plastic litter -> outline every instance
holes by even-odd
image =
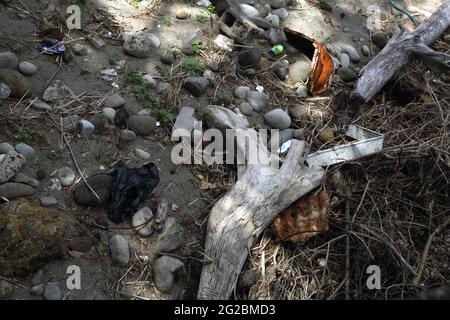
[[[62,54],[65,52],[66,48],[64,43],[60,42],[59,42],[55,44],[49,41],[42,41],[38,46],[38,51],[45,54],[51,55],[58,54]]]
[[[101,70],[102,78],[106,81],[113,81],[114,78],[118,76],[118,74],[116,70],[114,69],[103,69],[105,70]]]
[[[277,149],[277,153],[282,154],[288,153],[287,152],[290,148],[292,144],[292,140],[289,140],[287,141],[280,146],[281,147]]]
[[[329,210],[330,206],[328,193],[325,191],[320,192],[320,193],[302,197],[295,202],[278,216],[273,223],[273,227],[278,238],[283,241],[289,241],[295,243],[300,243],[329,229],[328,222]]]
[[[340,145],[333,148],[320,151],[310,154],[306,157],[306,161],[310,167],[324,167],[346,161],[355,160],[381,151],[383,147],[384,135],[374,131],[355,125],[350,125],[346,133],[347,137],[358,140],[344,145]]]
[[[281,54],[284,50],[284,49],[283,45],[279,44],[274,46],[273,46],[271,50],[275,55],[277,55]]]
[[[129,168],[122,162],[120,162],[115,165],[112,175],[113,178],[111,194],[111,198],[106,207],[109,217],[114,223],[118,223],[122,222],[124,218],[129,218],[134,213],[141,203],[145,201],[160,182],[158,167],[153,163],[149,163],[140,168]]]
[[[88,39],[93,46],[98,49],[99,49],[106,45],[105,41],[101,38],[99,36],[96,36],[92,37],[88,37]]]
[[[288,28],[284,28],[284,32],[288,43],[302,53],[312,60],[311,69],[309,73],[308,90],[312,95],[317,95],[330,89],[334,72],[334,64],[333,59],[324,46],[323,46],[317,41],[301,33]]]

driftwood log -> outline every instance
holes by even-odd
[[[208,222],[205,249],[206,261],[202,271],[198,294],[198,299],[229,299],[237,282],[238,277],[245,262],[249,251],[255,240],[280,212],[284,210],[296,200],[321,184],[325,175],[324,170],[320,168],[309,168],[303,166],[308,149],[304,141],[293,140],[289,153],[280,168],[276,169],[269,165],[247,163],[233,188],[222,198],[218,201],[211,211]],[[240,145],[238,141],[238,148],[246,148]]]
[[[445,0],[443,4],[423,23],[413,32],[402,31],[398,30],[379,54],[374,58],[361,70],[359,79],[354,90],[351,95],[350,102],[353,107],[357,107],[362,104],[371,100],[396,73],[412,59],[420,59],[433,71],[448,71],[450,68],[450,55],[434,51],[429,46],[443,34],[450,25],[450,1]]]

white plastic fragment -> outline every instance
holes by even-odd
[[[333,148],[324,150],[308,155],[305,159],[309,167],[323,167],[347,161],[355,160],[381,151],[383,147],[384,135],[374,131],[355,125],[350,125],[346,133],[346,136],[358,140],[344,145],[340,145]]]
[[[117,71],[114,69],[103,69],[105,70],[101,70],[102,78],[107,81],[113,81],[111,80],[115,79],[113,78],[118,76]]]
[[[264,91],[264,87],[259,85],[257,86],[256,87],[256,91],[260,92],[261,93],[265,92]]]
[[[292,141],[293,140],[289,140],[287,141],[280,146],[281,147],[277,149],[277,153],[281,154],[285,154],[289,149],[291,147]]]

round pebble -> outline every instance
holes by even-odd
[[[39,181],[38,181],[35,179],[31,178],[20,172],[16,174],[13,181],[19,183],[29,185],[35,188],[38,188],[39,186]]]
[[[107,107],[105,108],[104,108],[102,112],[103,114],[111,124],[112,122],[113,124],[116,113],[116,112],[113,108]]]
[[[115,263],[121,266],[127,266],[130,260],[130,252],[128,242],[120,235],[114,235],[110,240],[110,247],[111,257],[114,263]]]
[[[269,14],[265,19],[271,23],[274,28],[279,28],[280,24],[280,19],[277,15]]]
[[[29,158],[35,155],[36,153],[35,149],[27,144],[23,143],[19,143],[15,145],[15,150],[23,155],[27,158]]]
[[[62,298],[62,292],[57,282],[49,282],[45,287],[43,294],[44,299],[47,300],[61,300]]]
[[[250,92],[250,88],[246,86],[240,86],[235,89],[234,94],[237,98],[242,100],[246,99],[247,94]]]
[[[358,78],[358,74],[350,68],[347,68],[343,67],[339,69],[337,74],[342,80],[346,82],[350,82],[354,81]]]
[[[45,285],[43,284],[39,284],[34,286],[30,289],[29,294],[33,296],[42,296],[44,292]]]
[[[367,45],[363,45],[361,51],[362,49],[362,54],[365,56],[369,56],[370,54],[370,50],[368,46]]]
[[[253,107],[247,102],[242,102],[239,106],[239,111],[244,115],[248,116],[252,116],[253,114]]]
[[[175,59],[174,53],[170,50],[166,49],[161,53],[160,58],[161,62],[168,65],[171,65]]]
[[[0,154],[7,154],[9,152],[14,150],[14,148],[11,144],[7,143],[0,143]]]
[[[266,110],[267,104],[269,100],[269,96],[267,94],[261,93],[257,91],[249,91],[246,97],[246,101],[252,106],[254,111],[258,112],[262,112]]]
[[[125,105],[126,102],[124,98],[116,94],[109,96],[105,103],[105,106],[111,108],[117,108],[122,106]]]
[[[157,83],[155,79],[151,75],[147,74],[143,76],[144,85],[145,83],[148,87],[153,89],[157,87]]]
[[[132,115],[127,122],[127,127],[135,132],[139,135],[143,136],[147,136],[151,135],[156,128],[156,124],[157,122],[155,118],[148,116],[144,116]]]
[[[341,46],[341,52],[347,54],[352,62],[357,63],[361,60],[361,58],[359,52],[351,45],[345,44]]]
[[[140,158],[144,160],[150,160],[151,156],[150,153],[147,152],[141,149],[137,148],[135,150],[136,155]]]
[[[264,119],[266,124],[267,124],[273,128],[282,130],[285,129],[289,128],[291,124],[291,119],[288,114],[288,113],[281,109],[275,109],[265,114]]]
[[[343,66],[341,67],[346,67],[346,68],[350,67],[350,57],[345,53],[341,53],[339,57],[340,63]]]
[[[17,69],[19,64],[19,61],[16,55],[17,54],[15,54],[11,52],[4,52],[0,53],[0,69]]]
[[[35,100],[31,105],[32,108],[36,110],[43,111],[52,111],[52,107],[48,104],[40,100]]]
[[[282,20],[287,19],[289,15],[288,11],[284,8],[279,8],[281,9],[276,9],[272,11],[272,14],[276,15]]]
[[[58,202],[56,198],[52,196],[44,196],[46,197],[42,197],[40,200],[41,205],[45,207],[48,207],[56,205]]]
[[[155,261],[153,268],[154,281],[156,288],[160,291],[164,293],[170,293],[175,283],[175,273],[179,272],[180,270],[184,270],[184,263],[176,258],[167,256],[162,256]]]
[[[185,8],[181,8],[176,11],[176,18],[182,20],[188,19],[190,16],[190,15],[189,11]]]
[[[300,98],[307,98],[309,96],[307,87],[305,85],[301,85],[297,88],[296,93],[296,95]]]
[[[133,141],[136,140],[137,136],[136,135],[133,131],[125,129],[123,130],[121,130],[119,136],[122,141],[127,142]]]
[[[318,138],[320,142],[325,143],[329,142],[330,141],[334,138],[334,134],[332,129],[330,127],[326,126],[325,127],[324,126],[319,134]]]
[[[7,85],[3,83],[0,83],[0,100],[8,98],[11,94],[11,88]]]
[[[26,61],[22,61],[19,65],[19,71],[23,74],[29,76],[30,76],[36,73],[38,69],[37,68],[34,64],[31,63]]]
[[[133,215],[132,220],[132,226],[141,237],[150,237],[153,232],[152,225],[151,221],[152,223],[153,214],[150,208],[146,207],[140,209]]]
[[[79,121],[79,124],[80,134],[84,136],[92,135],[95,131],[95,126],[90,121],[82,119],[82,120]]]
[[[75,174],[73,170],[69,167],[62,167],[64,168],[60,168],[57,172],[57,177],[59,181],[60,181],[62,186],[68,187],[72,185],[75,179]]]
[[[219,70],[219,63],[215,61],[211,61],[207,66],[211,71],[216,72]]]
[[[140,110],[137,114],[137,115],[146,116],[151,116],[152,114],[150,109],[144,109]]]

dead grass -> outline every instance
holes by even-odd
[[[425,289],[448,285],[450,275],[448,263],[450,244],[448,229],[450,211],[448,181],[450,177],[450,137],[449,133],[450,97],[449,77],[430,74],[419,64],[400,76],[398,80],[416,94],[413,101],[405,105],[392,101],[387,101],[382,94],[356,118],[353,123],[385,134],[384,150],[377,155],[333,167],[328,173],[339,170],[343,173],[349,189],[349,194],[339,194],[328,181],[321,187],[331,193],[330,231],[298,245],[280,242],[271,230],[267,230],[253,249],[246,267],[256,269],[261,273],[261,278],[248,294],[237,296],[241,298],[261,299],[396,299],[413,295]],[[305,129],[305,135],[312,143],[313,148],[323,148],[314,138],[316,131],[326,123],[337,130],[338,136],[331,145],[344,143],[343,125],[332,115],[342,102],[338,97],[328,103],[308,102],[321,111],[322,117],[310,117],[298,125]],[[367,276],[366,270],[369,265],[378,265],[381,269],[381,290],[369,290],[366,285]],[[347,209],[351,219],[345,218]],[[281,94],[279,100],[287,98]],[[272,83],[266,82],[265,87]]]
[[[419,64],[398,78],[416,94],[416,99],[404,106],[381,95],[352,122],[385,134],[385,149],[377,155],[331,168],[329,172],[339,170],[343,173],[349,190],[346,194],[338,193],[327,181],[321,188],[330,192],[330,230],[299,245],[279,242],[271,229],[266,230],[250,253],[245,269],[257,269],[262,275],[248,293],[237,292],[236,299],[389,299],[406,297],[424,289],[449,284],[450,273],[448,263],[450,252],[450,238],[448,233],[450,160],[450,139],[449,132],[450,90],[449,77],[432,75]],[[314,151],[347,142],[344,136],[346,125],[336,119],[335,112],[345,105],[348,88],[343,88],[343,94],[336,96],[329,92],[318,98],[302,100],[295,98],[295,86],[287,86],[276,78],[270,70],[257,70],[257,77],[233,76],[232,55],[215,49],[207,42],[199,54],[202,62],[216,61],[222,64],[224,70],[217,76],[216,93],[241,85],[262,85],[271,97],[271,108],[296,104],[307,104],[311,112],[305,119],[294,124],[304,130],[306,139]],[[134,299],[163,298],[153,294],[158,291],[152,288],[150,262],[155,258],[143,241],[135,248],[136,262],[122,275],[117,274],[110,290],[116,298],[124,295]],[[198,179],[197,186],[203,190],[203,200],[211,204],[203,211],[204,220],[194,224],[204,227],[210,208],[232,185],[236,178],[232,168],[220,166],[197,166],[192,169]],[[168,94],[160,99],[175,108],[181,105],[179,94],[182,84],[177,65],[170,69]],[[90,105],[88,96],[80,96],[75,109],[71,106],[71,114],[97,113],[104,97],[98,97]],[[366,284],[368,265],[379,265],[382,273],[382,290],[368,290]],[[333,128],[338,136],[325,146],[317,141],[317,135],[325,124]],[[2,122],[10,124],[24,115],[19,113],[13,119],[11,113],[2,115]],[[66,106],[56,106],[59,115],[66,114]],[[449,46],[438,42],[438,49],[449,52]],[[112,29],[117,38],[122,30]],[[197,270],[201,267],[200,261],[194,261]],[[108,31],[115,24],[110,21]]]

